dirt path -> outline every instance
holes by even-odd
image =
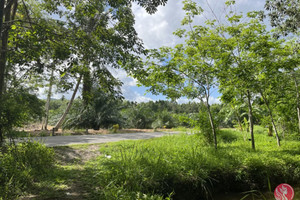
[[[85,163],[95,158],[102,154],[99,150],[101,144],[93,144],[85,146],[62,146],[54,147],[55,157],[57,164],[53,169],[53,174],[47,176],[38,182],[34,183],[28,194],[23,196],[18,199],[22,200],[63,200],[83,200],[88,199],[88,188],[87,181],[93,178],[91,174],[88,174],[85,168]]]
[[[142,132],[144,133],[128,133],[116,134],[94,135],[86,135],[64,136],[54,136],[42,137],[22,138],[17,140],[17,142],[19,142],[23,140],[32,140],[39,141],[50,147],[57,146],[63,146],[75,144],[100,143],[114,142],[124,140],[130,140],[147,139],[169,135],[177,134],[180,132],[146,132],[148,133]]]

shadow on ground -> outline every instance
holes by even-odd
[[[29,189],[28,187],[28,194],[18,199],[27,200],[33,200],[31,199],[40,200],[83,200],[88,199],[88,193],[90,186],[89,180],[93,179],[89,173],[88,174],[84,167],[85,162],[97,157],[101,154],[99,150],[99,145],[91,145],[82,148],[66,147],[57,147],[53,148],[56,155],[57,165],[51,169],[49,169],[49,173],[43,177],[38,177],[35,183],[34,181]]]

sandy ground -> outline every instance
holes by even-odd
[[[177,134],[180,132],[139,132],[135,133],[129,133],[113,134],[91,135],[82,135],[60,136],[54,136],[40,137],[20,138],[15,141],[20,142],[26,140],[32,140],[41,142],[50,147],[57,146],[63,146],[75,144],[88,144],[100,143],[115,142],[125,140],[132,140],[147,139],[165,136],[166,135],[170,135]]]

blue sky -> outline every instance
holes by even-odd
[[[171,33],[181,27],[181,21],[184,17],[184,13],[182,10],[182,0],[168,0],[167,4],[158,8],[158,12],[152,15],[150,15],[142,8],[136,5],[133,6],[133,11],[135,15],[136,22],[135,27],[139,36],[144,42],[145,48],[158,48],[162,46],[174,46],[183,41],[181,41]],[[122,91],[125,98],[132,101],[143,102],[162,99],[166,99],[166,97],[162,95],[157,96],[147,93],[145,87],[136,87],[136,80],[127,76],[125,72],[121,70],[112,70],[113,74],[121,80],[124,84],[122,88]],[[224,6],[225,0],[197,0],[201,5],[204,10],[204,14],[200,17],[196,23],[202,24],[207,19],[215,17],[210,10],[214,10],[215,15],[221,20],[224,15]],[[262,10],[266,0],[236,0],[236,12],[248,12],[254,10]],[[214,89],[211,96],[210,103],[219,103],[218,97],[220,96],[217,89]],[[190,101],[184,97],[178,100],[179,103],[185,103]]]

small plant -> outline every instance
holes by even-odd
[[[157,129],[163,127],[163,123],[161,119],[159,119],[155,120],[152,124],[152,128],[155,130],[153,131],[157,131]]]
[[[117,133],[120,127],[119,128],[119,124],[116,124],[112,126],[112,131],[113,133]]]

